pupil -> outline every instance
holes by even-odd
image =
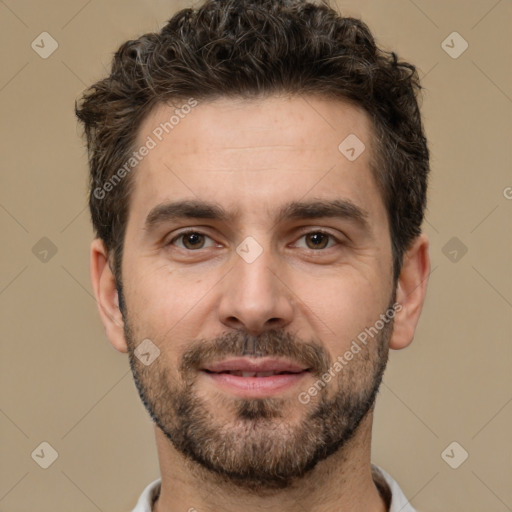
[[[188,234],[185,238],[187,246],[188,245],[192,245],[192,246],[196,245],[202,235],[200,235],[196,233],[191,233],[193,234]]]
[[[321,245],[323,247],[325,246],[325,242],[323,245],[322,242],[322,241],[326,242],[324,241],[328,238],[323,234],[322,233],[318,233],[311,235],[311,238],[309,238],[313,241],[313,245],[317,248]]]

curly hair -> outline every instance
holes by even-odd
[[[209,0],[197,9],[186,8],[176,13],[158,33],[150,33],[124,43],[114,55],[110,75],[91,86],[75,106],[76,115],[83,124],[87,142],[90,172],[89,206],[96,236],[102,239],[113,261],[115,279],[121,280],[121,264],[129,201],[133,182],[131,174],[105,194],[96,193],[132,155],[139,127],[144,119],[157,104],[176,100],[211,100],[222,97],[252,98],[280,94],[312,94],[354,103],[368,112],[372,125],[372,148],[371,169],[388,212],[395,281],[399,276],[404,253],[421,231],[426,201],[429,154],[418,104],[420,85],[415,65],[399,60],[395,53],[378,48],[369,28],[361,20],[342,16],[324,1],[319,4],[297,0]]]

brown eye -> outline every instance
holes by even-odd
[[[313,249],[324,249],[327,245],[329,239],[329,235],[321,232],[315,232],[317,233],[312,233],[305,235],[308,248]]]
[[[209,246],[208,245],[205,245],[206,240],[211,238],[199,232],[190,231],[188,232],[184,232],[179,235],[172,240],[168,245],[176,245],[180,248],[193,251],[194,250],[202,249]],[[209,247],[215,244],[210,243]]]
[[[203,235],[196,233],[189,233],[184,235],[183,236],[183,242],[184,246],[188,249],[194,249],[201,248],[204,244],[204,239]]]
[[[312,231],[301,236],[299,240],[304,240],[304,242],[296,242],[295,246],[300,248],[312,250],[317,250],[328,249],[338,244],[339,244],[339,240],[329,233],[321,231]]]

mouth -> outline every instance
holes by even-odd
[[[231,394],[247,398],[261,398],[276,395],[285,391],[296,385],[310,372],[309,368],[303,367],[295,363],[286,360],[263,358],[256,359],[240,358],[233,358],[209,364],[201,368],[201,372],[220,389]]]
[[[243,371],[239,370],[229,371],[215,372],[207,370],[203,370],[209,373],[213,373],[220,374],[218,373],[233,375],[240,377],[267,377],[275,375],[295,374],[301,372],[287,372],[285,371],[281,372],[269,371],[259,372]]]

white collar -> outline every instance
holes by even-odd
[[[372,467],[379,471],[388,485],[391,493],[391,502],[389,512],[416,512],[405,496],[398,484],[388,473],[381,468],[373,464]],[[152,512],[152,506],[154,501],[159,496],[161,485],[161,477],[152,482],[145,488],[132,512]]]

